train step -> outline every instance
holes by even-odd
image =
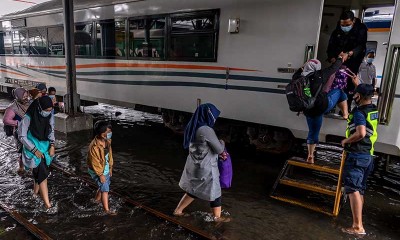
[[[324,158],[324,160],[319,159],[313,164],[307,163],[304,159],[296,157],[287,160],[278,177],[274,185],[270,195],[274,199],[300,206],[312,210],[326,214],[330,216],[336,216],[339,214],[342,195],[342,170],[344,165],[345,155],[343,151],[342,154],[333,154],[329,157]],[[299,196],[291,196],[293,189],[298,189],[299,195],[316,194],[335,198],[333,199],[333,206],[323,206],[323,203],[319,204],[312,198],[302,198]],[[329,152],[332,148],[325,147],[325,151]]]

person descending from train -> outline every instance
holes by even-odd
[[[3,118],[4,128],[8,130],[5,131],[8,136],[13,135],[15,139],[17,151],[19,155],[18,159],[19,163],[18,174],[22,174],[24,171],[24,167],[22,161],[22,156],[20,155],[22,152],[22,144],[18,138],[18,133],[17,129],[20,122],[23,118],[29,106],[29,94],[27,90],[23,88],[17,88],[13,90],[13,95],[15,99],[7,108]]]
[[[303,112],[306,117],[307,123],[309,130],[307,140],[307,145],[308,153],[307,162],[313,164],[314,162],[314,153],[316,145],[319,143],[319,135],[322,124],[323,114],[328,112],[338,104],[339,108],[344,112],[344,117],[346,120],[348,113],[346,99],[347,101],[347,95],[339,88],[332,88],[331,86],[333,82],[327,80],[332,79],[331,76],[337,72],[348,57],[348,53],[340,53],[337,60],[329,67],[321,70],[321,64],[319,60],[313,59],[310,60],[292,76],[294,80],[300,77],[305,77],[310,79],[310,91],[311,95],[316,97],[314,107]]]
[[[114,210],[110,210],[109,205],[109,195],[111,179],[113,172],[113,157],[111,144],[112,130],[110,123],[103,121],[97,121],[94,127],[94,138],[90,144],[89,147],[87,159],[88,171],[91,177],[96,183],[98,187],[96,194],[94,199],[96,203],[102,203],[105,213],[109,215],[116,215],[116,212]]]
[[[231,218],[221,217],[221,210],[222,203],[221,198],[221,190],[218,166],[218,156],[224,152],[225,142],[218,139],[213,129],[213,127],[220,113],[220,112],[213,104],[208,103],[200,105],[196,110],[185,129],[183,147],[189,151],[185,166],[180,180],[179,185],[185,192],[185,193],[172,215],[180,217],[189,215],[183,212],[185,208],[189,206],[194,200],[198,198],[209,202],[212,210],[215,222],[229,222]]]
[[[353,82],[356,86],[354,99],[357,106],[352,110],[348,120],[346,134],[346,138],[341,143],[346,153],[346,158],[343,170],[344,188],[346,193],[349,197],[353,220],[352,226],[348,228],[342,228],[344,232],[355,235],[366,235],[362,220],[362,213],[366,188],[367,179],[374,167],[373,159],[374,149],[374,145],[378,136],[377,130],[378,122],[378,114],[377,107],[372,102],[372,97],[374,94],[374,89],[372,85],[363,83],[357,86],[359,82],[359,78],[353,75]]]
[[[18,130],[19,140],[23,143],[22,160],[25,167],[33,169],[32,172],[34,179],[34,195],[36,196],[40,193],[41,196],[46,208],[50,210],[51,206],[48,194],[48,188],[47,179],[49,175],[49,166],[55,154],[54,120],[51,116],[51,112],[53,108],[52,100],[48,96],[44,96],[37,99],[32,102],[20,124]]]
[[[353,11],[344,11],[341,15],[336,28],[332,33],[329,40],[327,52],[329,62],[333,63],[336,61],[336,57],[342,52],[346,52],[350,55],[346,65],[353,73],[357,74],[359,70],[360,65],[362,62],[366,53],[367,34],[368,30],[367,26],[363,23],[362,23],[360,19],[355,17]],[[345,91],[348,96],[348,106],[352,106],[351,105],[353,99],[352,96],[354,89],[354,85],[350,76],[347,80],[347,86]]]

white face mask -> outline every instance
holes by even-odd
[[[41,110],[43,111],[40,112],[41,116],[46,118],[46,117],[50,116],[51,112]]]

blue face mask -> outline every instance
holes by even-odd
[[[342,26],[341,27],[342,31],[346,33],[350,31],[352,29],[352,25],[348,26],[344,26],[346,27]]]
[[[46,117],[50,116],[51,112],[41,110],[43,111],[40,112],[41,116],[46,118]]]
[[[109,140],[112,138],[112,132],[108,132],[110,133],[107,133],[106,139]]]
[[[374,58],[367,58],[367,63],[372,64],[374,60]]]

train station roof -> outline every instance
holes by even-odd
[[[7,20],[27,17],[39,15],[58,13],[63,11],[63,7],[62,0],[52,0],[37,4],[24,10],[15,12],[1,16],[0,20]],[[145,0],[74,0],[74,9],[76,10],[103,6],[112,5],[120,3],[132,2],[147,1]]]

